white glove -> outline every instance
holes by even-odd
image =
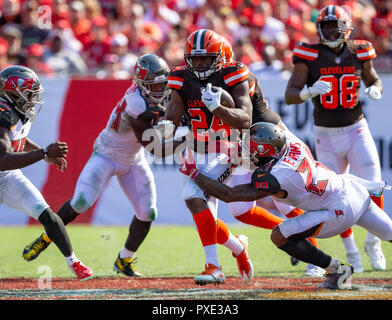
[[[206,87],[201,89],[201,98],[202,102],[206,105],[210,112],[212,112],[219,107],[220,107],[220,103],[222,92],[222,88],[219,87],[217,92],[212,92],[212,87],[211,83],[208,83]]]
[[[365,89],[364,93],[368,96],[373,100],[377,100],[381,99],[382,95],[381,91],[378,86],[373,85]]]
[[[165,140],[170,139],[172,138],[174,133],[175,127],[174,123],[170,120],[163,120],[159,122],[158,123],[154,128],[160,133],[161,137]]]
[[[384,180],[380,181],[370,181],[356,176],[348,173],[347,174],[343,174],[343,176],[348,178],[359,183],[365,187],[372,196],[380,196],[382,195],[384,190],[390,190],[392,189],[391,185],[388,184],[388,181]]]
[[[324,81],[320,80],[318,80],[309,88],[304,88],[300,91],[299,95],[301,99],[305,101],[311,97],[313,98],[314,97],[318,95],[322,95],[327,93],[331,91],[332,87],[332,86],[331,82]]]

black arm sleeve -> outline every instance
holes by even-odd
[[[275,194],[281,191],[281,187],[277,179],[269,172],[261,168],[257,168],[252,175],[251,182],[255,189],[269,192],[273,194]]]

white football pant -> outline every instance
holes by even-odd
[[[157,216],[156,199],[156,189],[153,174],[144,155],[139,163],[131,165],[120,164],[101,154],[94,152],[83,169],[78,179],[70,205],[77,213],[81,214],[85,212],[92,206],[103,191],[106,184],[112,176],[116,176],[121,187],[131,204],[135,210],[137,218],[142,221],[151,221],[155,220]]]
[[[7,175],[3,176],[0,180],[0,202],[10,208],[28,215],[37,220],[42,212],[49,207],[49,206],[38,189],[24,176],[20,169],[8,171]]]

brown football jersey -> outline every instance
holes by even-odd
[[[258,80],[254,74],[250,72],[248,79],[250,96],[252,104],[252,124],[259,122],[268,122],[272,123],[276,125],[280,123],[281,117],[269,107],[267,100],[264,97]]]
[[[293,63],[305,63],[309,69],[309,74],[306,83],[308,87],[312,86],[317,80],[329,81],[332,85],[332,89],[329,93],[312,98],[314,109],[313,113],[315,125],[326,127],[344,127],[352,124],[358,121],[364,117],[361,103],[359,97],[359,91],[361,83],[363,64],[366,60],[376,58],[376,53],[370,42],[359,40],[348,40],[340,52],[336,54],[326,46],[321,44],[313,44],[299,43],[295,48],[293,52]]]
[[[209,82],[214,86],[221,87],[231,94],[235,85],[241,82],[246,81],[249,76],[249,71],[247,67],[239,61],[225,64],[218,72],[213,74],[205,80],[201,80],[196,77],[193,72],[184,67],[176,67],[169,73],[168,82],[170,88],[177,91],[183,100],[185,110],[185,114],[189,121],[188,122],[194,138],[197,142],[206,145],[214,136],[217,140],[222,139],[228,139],[235,131],[231,128],[219,118],[213,115],[204,104],[201,99],[201,89],[205,87]]]

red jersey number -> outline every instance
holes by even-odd
[[[322,166],[327,169],[327,167],[316,161],[316,162],[312,160],[307,158],[305,156],[296,170],[296,172],[306,174],[306,181],[305,188],[307,192],[315,194],[319,196],[322,196],[325,191],[328,184],[328,180],[322,180],[318,181],[315,183],[313,183],[313,169],[311,164],[311,160],[313,162],[314,167]]]
[[[26,138],[22,138],[24,139],[15,140],[11,142],[12,151],[15,152],[22,152],[24,149],[25,144],[26,140]]]
[[[111,128],[117,132],[118,132],[120,119],[121,117],[122,112],[125,110],[127,104],[125,98],[118,103],[114,112],[115,112],[115,117],[113,121],[112,120]]]
[[[220,118],[213,116],[210,127],[208,125],[207,118],[205,113],[199,108],[189,108],[188,111],[191,116],[191,122],[192,130],[194,137],[197,141],[201,141],[205,142],[209,141],[209,134],[208,129],[216,133],[223,132],[223,137],[228,137],[231,132],[230,126],[223,122]]]
[[[332,86],[331,92],[320,96],[322,106],[326,109],[336,109],[339,105],[343,107],[349,109],[355,107],[357,99],[357,92],[359,81],[357,77],[353,74],[345,74],[338,80],[335,76],[331,75],[326,76],[322,76],[319,80],[330,82]]]

